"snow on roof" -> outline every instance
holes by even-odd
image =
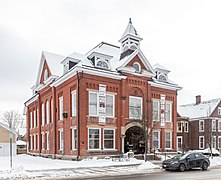
[[[178,106],[178,113],[182,116],[189,117],[191,119],[203,117],[207,117],[211,115],[212,114],[214,110],[217,106],[221,99],[219,97],[218,99],[208,100],[209,101],[204,101],[198,104],[190,104]]]
[[[17,140],[19,141],[16,141],[16,145],[26,145],[26,142],[21,140]]]
[[[129,34],[130,35],[132,35],[139,38],[140,39],[142,39],[138,34],[136,30],[132,24],[131,19],[130,17],[129,22],[125,31],[124,34],[123,34],[121,39],[125,37],[125,36]]]
[[[44,51],[42,52],[46,60],[50,70],[52,74],[52,75],[56,75],[58,76],[62,75],[63,71],[62,67],[60,63],[65,57],[61,55],[56,54]]]
[[[157,63],[153,65],[154,70],[161,69],[159,70],[163,70],[169,72],[171,71],[169,70],[163,66]]]

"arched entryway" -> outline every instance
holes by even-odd
[[[125,153],[129,151],[130,150],[131,150],[136,154],[143,154],[145,152],[144,133],[141,127],[135,126],[133,126],[126,130],[125,135],[125,144],[124,148],[125,147],[124,151]]]

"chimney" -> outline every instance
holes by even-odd
[[[201,95],[197,95],[196,98],[196,105],[201,103]]]

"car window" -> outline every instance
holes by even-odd
[[[195,158],[194,154],[189,154],[188,157],[190,159],[194,159]]]
[[[196,158],[200,158],[204,156],[200,154],[195,154],[195,155]]]

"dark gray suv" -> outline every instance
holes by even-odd
[[[210,163],[209,159],[202,154],[200,153],[191,152],[193,153],[189,153],[182,155],[178,155],[170,159],[166,160],[164,160],[162,164],[162,168],[166,170],[178,170],[183,171],[194,168],[202,168],[202,170],[207,170],[208,166],[209,168]]]

